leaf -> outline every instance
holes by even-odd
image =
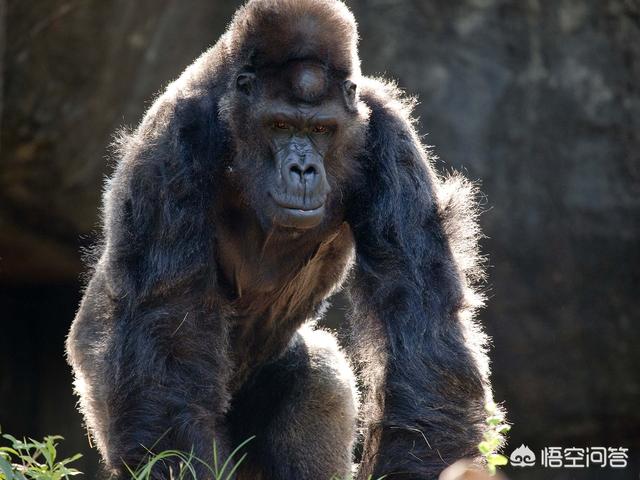
[[[488,442],[484,441],[477,445],[480,452],[484,455],[485,455],[489,454],[492,450]]]
[[[13,473],[13,469],[11,465],[4,457],[0,456],[0,472],[2,472],[3,476],[4,477],[0,477],[0,478],[4,478],[6,480],[13,480],[15,477]]]
[[[81,458],[82,458],[82,454],[81,454],[77,453],[79,454],[73,455],[73,456],[60,461],[61,462],[57,462],[61,465],[66,465],[70,463],[74,462]]]
[[[503,425],[499,425],[496,427],[496,431],[500,434],[505,434],[511,430],[511,426],[507,424],[501,424]]]
[[[225,472],[229,464],[232,460],[233,458],[241,449],[255,438],[255,436],[251,436],[253,437],[250,437],[235,448],[228,457],[227,459],[222,466],[220,471],[215,473],[220,474],[220,478],[222,478],[223,473]]]
[[[486,423],[491,426],[496,426],[502,423],[503,422],[503,418],[500,416],[495,415],[491,416],[486,419]]]
[[[508,464],[508,460],[505,456],[498,454],[493,454],[489,455],[488,460],[489,461],[491,465],[503,466]]]
[[[45,448],[48,455],[45,454],[48,463],[50,467],[53,467],[57,456],[57,452],[56,449],[57,445],[55,441],[61,437],[55,437],[51,436],[45,438]]]

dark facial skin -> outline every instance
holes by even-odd
[[[327,178],[324,160],[331,144],[336,125],[336,118],[321,109],[302,104],[296,107],[284,106],[268,113],[263,120],[264,128],[268,130],[266,134],[271,140],[271,148],[276,170],[275,182],[269,190],[269,198],[281,209],[280,216],[276,220],[280,226],[301,229],[313,228],[321,222],[325,213],[325,203],[331,190]]]
[[[334,222],[338,213],[332,202],[331,193],[337,182],[345,180],[336,176],[336,165],[349,159],[337,158],[340,144],[348,142],[342,135],[349,123],[348,101],[354,88],[351,82],[332,82],[323,65],[301,61],[258,73],[241,73],[237,78],[237,88],[247,102],[247,123],[251,125],[251,135],[259,139],[260,145],[254,145],[251,151],[238,154],[235,167],[243,171],[252,170],[252,175],[237,175],[251,179],[251,185],[238,186],[264,229],[277,236],[288,234],[298,235]]]

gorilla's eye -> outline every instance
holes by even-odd
[[[283,121],[276,121],[272,124],[275,129],[282,130],[289,130],[290,127],[289,124]]]
[[[328,133],[329,130],[327,126],[323,125],[316,125],[312,127],[312,132],[316,134],[323,134]]]

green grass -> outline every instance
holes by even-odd
[[[159,453],[155,454],[150,451],[148,457],[143,464],[134,470],[127,466],[127,468],[131,476],[131,480],[148,480],[155,466],[168,460],[173,464],[177,464],[178,471],[172,472],[171,480],[181,480],[197,478],[195,470],[195,466],[202,465],[213,475],[213,480],[231,480],[239,467],[245,459],[247,454],[243,453],[238,459],[237,457],[240,452],[254,437],[251,437],[239,445],[229,456],[223,463],[219,463],[217,449],[215,441],[213,445],[213,463],[211,464],[195,456],[192,452],[188,453],[177,450],[166,450]]]
[[[65,480],[83,473],[70,466],[81,457],[80,453],[68,458],[60,459],[57,451],[59,443],[63,438],[59,436],[47,436],[41,442],[30,438],[20,440],[5,433],[1,438],[5,440],[6,446],[0,446],[0,480]],[[214,480],[231,480],[238,468],[246,458],[246,453],[241,453],[242,449],[254,438],[252,437],[241,444],[234,450],[224,462],[219,462],[217,449],[214,443],[213,464],[208,463],[192,454],[176,450],[168,450],[157,453],[153,453],[150,449],[148,456],[142,464],[135,468],[127,467],[131,480],[149,480],[155,467],[168,460],[173,465],[177,465],[177,471],[172,472],[169,480],[190,480],[196,478],[195,467],[202,465],[211,473]],[[330,480],[350,480],[334,477]]]

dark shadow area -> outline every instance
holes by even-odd
[[[0,304],[2,308],[2,321],[0,330],[0,424],[3,432],[19,437],[27,436],[37,439],[53,434],[65,436],[60,452],[64,456],[69,456],[81,451],[84,457],[78,462],[78,468],[92,476],[98,464],[97,452],[89,448],[81,417],[75,407],[76,399],[72,391],[72,376],[64,357],[64,343],[70,322],[74,315],[80,298],[80,284],[72,283],[39,286],[0,286]]]

